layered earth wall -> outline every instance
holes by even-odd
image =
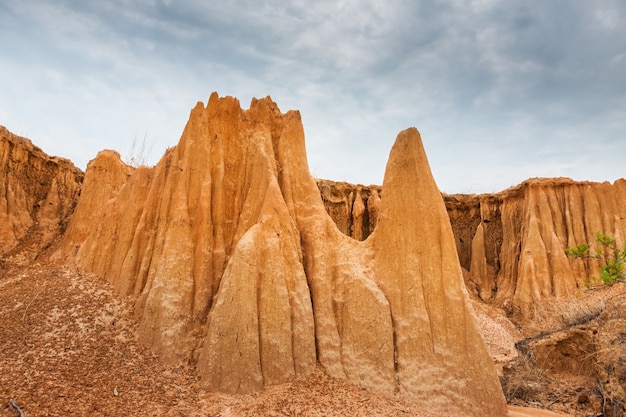
[[[575,247],[582,243],[594,243],[597,231],[616,237],[618,247],[623,247],[626,242],[626,180],[621,179],[612,183],[577,182],[567,178],[536,179],[528,180],[519,185],[495,194],[467,195],[442,195],[454,234],[459,260],[465,272],[468,289],[484,301],[501,303],[522,310],[533,302],[551,297],[564,298],[575,296],[598,271],[599,263],[567,258],[566,247]],[[343,232],[357,239],[366,238],[377,222],[378,201],[385,196],[380,187],[355,185],[319,180],[318,185],[327,210]]]
[[[50,157],[25,138],[13,134],[0,125],[0,261],[0,274],[12,265],[23,265],[32,262],[40,252],[65,230],[78,199],[83,181],[83,173],[68,160],[56,157]]]

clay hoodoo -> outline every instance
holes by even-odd
[[[50,157],[26,139],[10,133],[6,128],[0,126],[0,258],[9,263],[28,264],[40,253],[41,249],[47,245],[64,230],[74,209],[80,190],[84,174],[68,160],[56,157]]]
[[[495,395],[498,391],[498,380],[483,373],[485,369],[491,369],[493,364],[484,347],[483,340],[475,330],[476,324],[465,287],[452,232],[444,203],[431,173],[419,134],[416,129],[409,129],[400,133],[392,149],[383,184],[383,197],[377,227],[371,237],[376,252],[375,267],[376,278],[389,301],[394,322],[399,390],[424,402],[440,402],[435,408],[444,409],[444,397],[437,398],[432,392],[447,392],[455,405],[465,401],[464,394],[472,392],[474,402],[471,406],[475,414],[496,415],[505,414],[504,407]],[[425,380],[438,381],[435,389],[422,385]],[[491,403],[492,409],[484,408]],[[460,407],[457,412],[465,412]]]
[[[207,389],[231,392],[249,392],[309,373],[318,362],[332,375],[373,390],[400,394],[435,411],[443,411],[457,415],[506,416],[506,405],[495,371],[477,327],[465,287],[446,210],[430,172],[419,134],[414,128],[400,133],[392,151],[385,176],[382,201],[372,194],[371,208],[378,210],[379,225],[366,241],[358,241],[341,233],[326,211],[316,183],[308,171],[301,118],[298,112],[281,113],[272,99],[253,100],[249,110],[242,110],[237,99],[212,95],[206,107],[200,103],[194,108],[178,145],[167,152],[155,167],[129,171],[108,152],[102,153],[88,166],[82,195],[64,242],[64,253],[73,254],[79,268],[108,278],[120,294],[135,296],[140,339],[168,360],[193,362]],[[357,217],[365,214],[365,207],[352,208]],[[107,179],[102,172],[116,173]]]

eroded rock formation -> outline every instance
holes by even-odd
[[[58,157],[50,157],[26,139],[10,133],[6,128],[0,125],[0,258],[9,263],[27,264],[33,260],[41,250],[64,230],[74,209],[80,190],[84,174],[69,161]]]
[[[360,241],[364,240],[373,232],[378,220],[378,214],[380,207],[382,187],[373,185],[368,186],[356,185],[343,182],[337,182],[320,179],[316,180],[326,210],[337,226],[340,231],[353,238]]]
[[[533,179],[494,195],[468,196],[454,196],[459,209],[449,211],[452,224],[460,221],[462,225],[468,224],[468,219],[477,224],[468,252],[467,239],[462,250],[461,264],[469,270],[470,284],[484,301],[493,300],[507,304],[511,301],[514,307],[524,310],[536,301],[552,297],[563,298],[571,297],[585,289],[585,283],[592,276],[597,274],[598,264],[569,259],[564,250],[582,243],[594,243],[596,231],[606,233],[616,237],[619,245],[624,246],[626,234],[626,181],[620,179],[614,183],[577,182],[564,178],[550,179]]]
[[[318,361],[331,376],[344,378],[367,389],[400,394],[427,407],[457,415],[505,416],[507,411],[495,369],[479,333],[465,287],[448,215],[431,174],[418,131],[411,128],[399,134],[390,156],[381,193],[355,191],[358,200],[367,197],[368,205],[353,204],[351,230],[358,237],[370,236],[362,242],[342,234],[326,211],[316,183],[309,173],[299,112],[281,113],[272,99],[253,100],[249,110],[242,110],[237,99],[212,95],[206,107],[201,102],[194,108],[178,145],[168,151],[154,168],[128,169],[112,152],[102,152],[88,166],[81,198],[65,238],[62,253],[70,255],[80,269],[108,278],[120,294],[135,296],[140,339],[170,361],[192,361],[208,389],[232,392],[248,392],[308,373]]]
[[[583,243],[594,243],[596,231],[616,236],[618,246],[623,247],[626,241],[626,179],[611,183],[578,182],[565,178],[551,179],[530,179],[519,185],[495,194],[469,195],[443,195],[454,234],[460,263],[465,270],[469,289],[484,301],[499,301],[508,307],[523,309],[535,301],[552,297],[570,297],[583,290],[586,281],[596,274],[598,264],[566,258],[565,249]],[[356,192],[360,188],[360,195],[378,191],[378,187],[352,186],[323,181],[320,186],[322,197],[331,216],[341,225],[352,225],[355,217],[346,218],[341,216],[353,216],[351,208],[364,202],[357,203]],[[329,210],[341,200],[346,210]],[[345,226],[344,233],[351,234]]]

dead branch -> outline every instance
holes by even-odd
[[[10,399],[9,404],[19,413],[20,417],[24,417],[24,413],[23,412],[20,408],[18,404],[12,399]]]

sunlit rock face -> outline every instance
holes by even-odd
[[[248,110],[242,110],[237,99],[212,95],[205,107],[201,102],[194,108],[178,145],[168,150],[155,167],[129,168],[108,150],[100,153],[88,166],[81,197],[63,243],[62,253],[72,258],[79,269],[106,277],[122,296],[135,296],[140,339],[168,361],[191,361],[207,389],[228,392],[250,392],[307,374],[318,362],[331,375],[379,392],[397,393],[430,409],[460,415],[503,416],[508,413],[495,370],[477,327],[464,283],[455,240],[444,202],[433,179],[418,131],[412,127],[400,133],[391,151],[381,194],[369,192],[367,207],[352,207],[361,241],[343,234],[327,213],[317,184],[309,173],[300,114],[294,110],[283,114],[271,99],[253,100]]]

